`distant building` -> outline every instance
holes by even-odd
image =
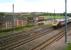
[[[44,22],[44,17],[42,16],[39,16],[35,17],[35,24],[37,25],[44,24],[43,20]]]
[[[17,18],[16,21],[16,25],[17,27],[21,26],[25,26],[27,23],[27,19],[25,18]]]
[[[24,26],[27,24],[27,18],[23,17],[14,16],[13,18],[13,15],[6,15],[8,16],[1,17],[0,20],[0,27],[2,27],[2,29],[6,29],[15,27]]]
[[[52,21],[52,19],[46,18],[49,16],[39,16],[35,17],[35,23],[36,25],[40,25],[45,24],[43,25],[50,24]]]

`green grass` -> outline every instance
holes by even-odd
[[[68,43],[66,48],[64,49],[67,50],[71,50],[71,43]]]
[[[53,18],[57,19],[64,18],[64,16],[45,16],[45,19],[49,19],[50,18],[55,19]]]
[[[56,19],[58,18],[61,19],[59,18],[64,18],[64,16],[53,16],[51,17]]]

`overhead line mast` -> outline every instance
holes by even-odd
[[[13,18],[13,28],[16,28],[15,27],[15,19],[14,8],[14,3],[12,6]],[[12,30],[14,31],[16,29]]]
[[[65,0],[65,43],[67,43],[67,0]]]

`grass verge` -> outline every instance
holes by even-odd
[[[65,49],[66,50],[71,50],[71,43],[68,43]]]

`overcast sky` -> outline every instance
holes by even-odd
[[[12,5],[14,2],[15,8],[15,12],[54,12],[54,8],[55,10],[55,12],[58,13],[63,13],[65,9],[64,8],[64,1],[66,0],[0,0],[0,12],[12,12]],[[71,0],[67,0],[68,2],[67,1],[68,5],[67,3],[68,7],[67,6],[68,10],[67,8],[68,12],[71,12]]]

